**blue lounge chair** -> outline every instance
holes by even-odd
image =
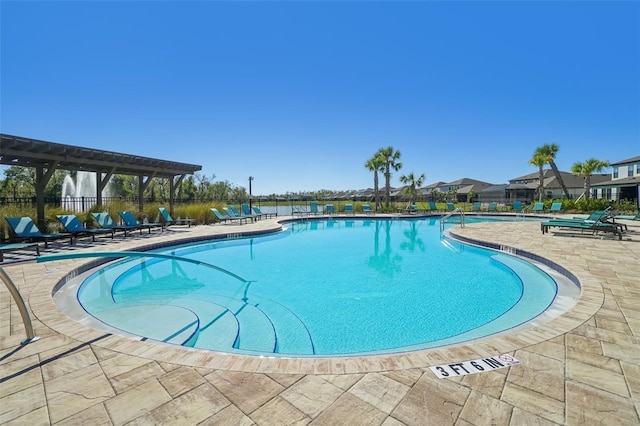
[[[171,225],[183,225],[187,224],[189,228],[193,223],[194,227],[196,224],[196,220],[187,218],[184,219],[180,218],[174,220],[167,209],[163,207],[159,207],[160,217],[161,222],[166,226]]]
[[[617,236],[620,241],[622,238],[623,228],[618,225],[598,220],[593,222],[589,221],[560,220],[555,219],[541,223],[541,229],[543,234],[548,232],[551,227],[580,230],[581,232],[586,231],[590,231],[594,234],[599,233],[597,232],[611,233]]]
[[[447,204],[446,202],[447,211],[451,211],[455,210],[455,204],[453,203],[448,202]]]
[[[268,218],[277,217],[277,213],[263,213],[260,208],[256,206],[252,206],[252,210],[253,210],[255,214],[261,215]]]
[[[251,209],[248,204],[244,203],[241,206],[242,211],[240,215],[251,219],[252,220],[258,220],[262,219],[262,215],[253,213]]]
[[[244,218],[232,217],[227,213],[225,215],[215,208],[210,208],[210,210],[216,217],[221,223],[232,222],[236,221],[240,223],[241,224],[248,219]]]
[[[551,213],[557,213],[561,211],[562,209],[562,202],[556,202],[552,203],[550,210]]]
[[[490,202],[487,209],[488,212],[498,212],[497,206],[497,202]]]
[[[307,216],[309,213],[304,206],[292,206],[292,216],[295,216],[296,214],[302,216]]]
[[[437,212],[438,210],[436,203],[433,201],[431,201],[427,204],[429,204],[429,210],[433,212]]]
[[[31,218],[27,217],[7,217],[6,220],[9,225],[9,233],[11,237],[16,243],[29,242],[45,242],[45,248],[47,248],[49,242],[65,238],[69,238],[72,245],[72,235],[68,233],[48,234],[43,234],[37,227]]]
[[[0,244],[0,262],[4,262],[4,252],[15,251],[30,248],[35,248],[36,252],[36,256],[40,255],[39,247],[38,243],[14,243]]]
[[[363,203],[362,208],[363,213],[368,214],[375,214],[374,212],[371,208],[369,204],[364,204]]]
[[[472,212],[480,212],[482,207],[482,204],[479,202],[474,202],[472,205]]]
[[[253,219],[238,214],[230,207],[223,207],[223,211],[227,214],[226,215],[232,219],[239,221],[241,223],[249,221]]]
[[[544,203],[542,202],[536,202],[533,207],[532,210],[532,211],[537,213],[540,212],[544,212]]]
[[[519,201],[513,201],[512,204],[512,211],[514,212],[518,212],[518,213],[522,211],[523,207],[522,208],[522,203]]]
[[[417,205],[413,204],[412,204],[403,210],[404,213],[413,214],[417,214],[421,211],[420,210]]]
[[[541,229],[543,233],[547,233],[550,227],[569,228],[584,230],[590,230],[596,232],[611,232],[618,235],[620,240],[622,237],[622,233],[627,229],[626,225],[616,223],[608,222],[609,214],[609,208],[606,209],[592,212],[587,218],[557,218],[541,223]]]
[[[94,228],[86,228],[75,215],[56,215],[57,219],[59,220],[66,232],[70,234],[75,238],[82,236],[91,236],[94,243],[96,235],[106,234],[110,233],[113,240],[114,234],[114,229]]]
[[[131,211],[123,211],[118,213],[119,215],[126,226],[133,227],[137,227],[141,234],[143,229],[147,229],[150,235],[152,228],[157,228],[157,227],[161,228],[161,231],[164,230],[164,226],[161,222],[145,223],[140,223]]]
[[[617,215],[613,216],[613,219],[616,220],[625,220],[636,221],[640,221],[640,210],[635,216],[629,215]]]
[[[135,226],[119,225],[114,222],[108,212],[103,212],[101,213],[91,213],[97,223],[99,228],[112,230],[115,232],[123,231],[125,236],[127,235],[127,231],[139,230],[139,227]]]
[[[310,208],[309,213],[313,215],[318,215],[323,213],[318,209],[318,205],[317,202],[311,202],[310,204]]]
[[[349,214],[355,214],[355,212],[352,204],[345,204],[344,206],[344,210],[345,214],[351,213]]]
[[[326,214],[331,214],[331,215],[335,213],[335,209],[333,204],[328,204],[325,206],[325,210]]]

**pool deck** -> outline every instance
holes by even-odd
[[[566,268],[582,282],[582,297],[573,309],[548,323],[530,330],[452,347],[381,356],[304,359],[239,356],[171,346],[106,334],[72,320],[57,309],[50,294],[56,282],[89,259],[34,263],[0,264],[18,286],[30,310],[38,340],[21,346],[25,333],[21,317],[6,288],[0,286],[0,424],[68,424],[285,425],[514,425],[593,424],[640,425],[640,222],[626,221],[630,229],[622,241],[560,231],[542,235],[538,222],[485,223],[453,228],[451,232],[463,237],[520,249],[540,256]],[[57,243],[42,251],[42,255],[80,251],[119,251],[163,241],[278,228],[276,220],[264,220],[247,225],[177,226],[147,234],[82,240],[77,244]],[[508,354],[521,361],[521,365],[453,378],[438,379],[428,367],[497,355]],[[7,252],[5,261],[19,255]]]

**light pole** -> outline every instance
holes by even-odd
[[[249,206],[251,212],[252,210],[252,180],[255,178],[251,176],[249,178]]]

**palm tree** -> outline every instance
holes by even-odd
[[[539,178],[538,197],[538,201],[541,202],[543,197],[544,187],[544,171],[543,169],[544,165],[548,163],[547,157],[536,152],[533,157],[529,160],[529,164],[539,167]]]
[[[570,195],[568,191],[561,175],[555,163],[555,158],[559,150],[559,146],[554,143],[550,144],[546,144],[542,146],[537,148],[534,155],[540,154],[545,157],[547,162],[550,166],[553,172],[565,195],[565,198],[569,199]]]
[[[375,208],[376,212],[380,207],[379,182],[379,175],[378,173],[384,171],[384,159],[379,155],[380,151],[378,151],[374,156],[365,162],[365,167],[370,171],[374,172],[374,186]]]
[[[424,182],[425,178],[424,173],[416,178],[412,172],[407,175],[402,175],[400,178],[400,182],[408,186],[404,191],[406,195],[409,195],[411,204],[415,204],[416,197],[418,192],[418,188],[422,186]]]
[[[383,160],[384,173],[385,179],[385,189],[386,207],[389,208],[390,206],[390,192],[391,170],[397,171],[401,169],[402,165],[399,161],[401,155],[400,151],[395,150],[390,145],[389,147],[380,149],[377,155],[381,156]]]
[[[572,174],[578,176],[582,176],[584,179],[584,195],[586,200],[590,199],[591,179],[591,175],[594,173],[598,173],[609,166],[609,162],[595,159],[596,158],[592,158],[587,160],[583,163],[579,162],[574,163],[571,169]]]

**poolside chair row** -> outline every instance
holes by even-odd
[[[311,202],[309,205],[310,208],[308,212],[305,211],[306,214],[315,215],[334,215],[338,212],[333,204],[329,203],[324,205],[324,208],[318,206],[317,202]],[[354,214],[355,216],[356,211],[354,205],[351,203],[346,203],[343,207],[343,214]],[[370,205],[365,203],[361,205],[362,213],[367,214],[375,214]],[[300,212],[301,207],[298,206],[298,210],[294,210],[292,213],[294,216]]]
[[[108,213],[91,213],[98,224],[98,228],[86,228],[76,215],[58,215],[56,216],[65,232],[52,234],[46,233],[42,233],[30,217],[7,217],[5,219],[9,226],[10,239],[16,243],[31,243],[44,242],[47,249],[49,242],[68,238],[71,245],[74,238],[78,238],[84,236],[91,236],[94,242],[96,235],[110,234],[113,239],[115,231],[124,231],[126,236],[127,231],[148,229],[151,233],[151,229],[157,227],[164,228],[163,224],[159,223],[140,223],[131,212],[118,212],[124,224],[120,225],[115,224]]]
[[[266,218],[276,217],[277,213],[263,213],[259,207],[253,206],[251,207],[247,204],[241,204],[241,211],[234,206],[223,207],[222,212],[215,208],[211,208],[210,210],[219,221],[223,223],[230,223],[237,222],[241,224]]]

